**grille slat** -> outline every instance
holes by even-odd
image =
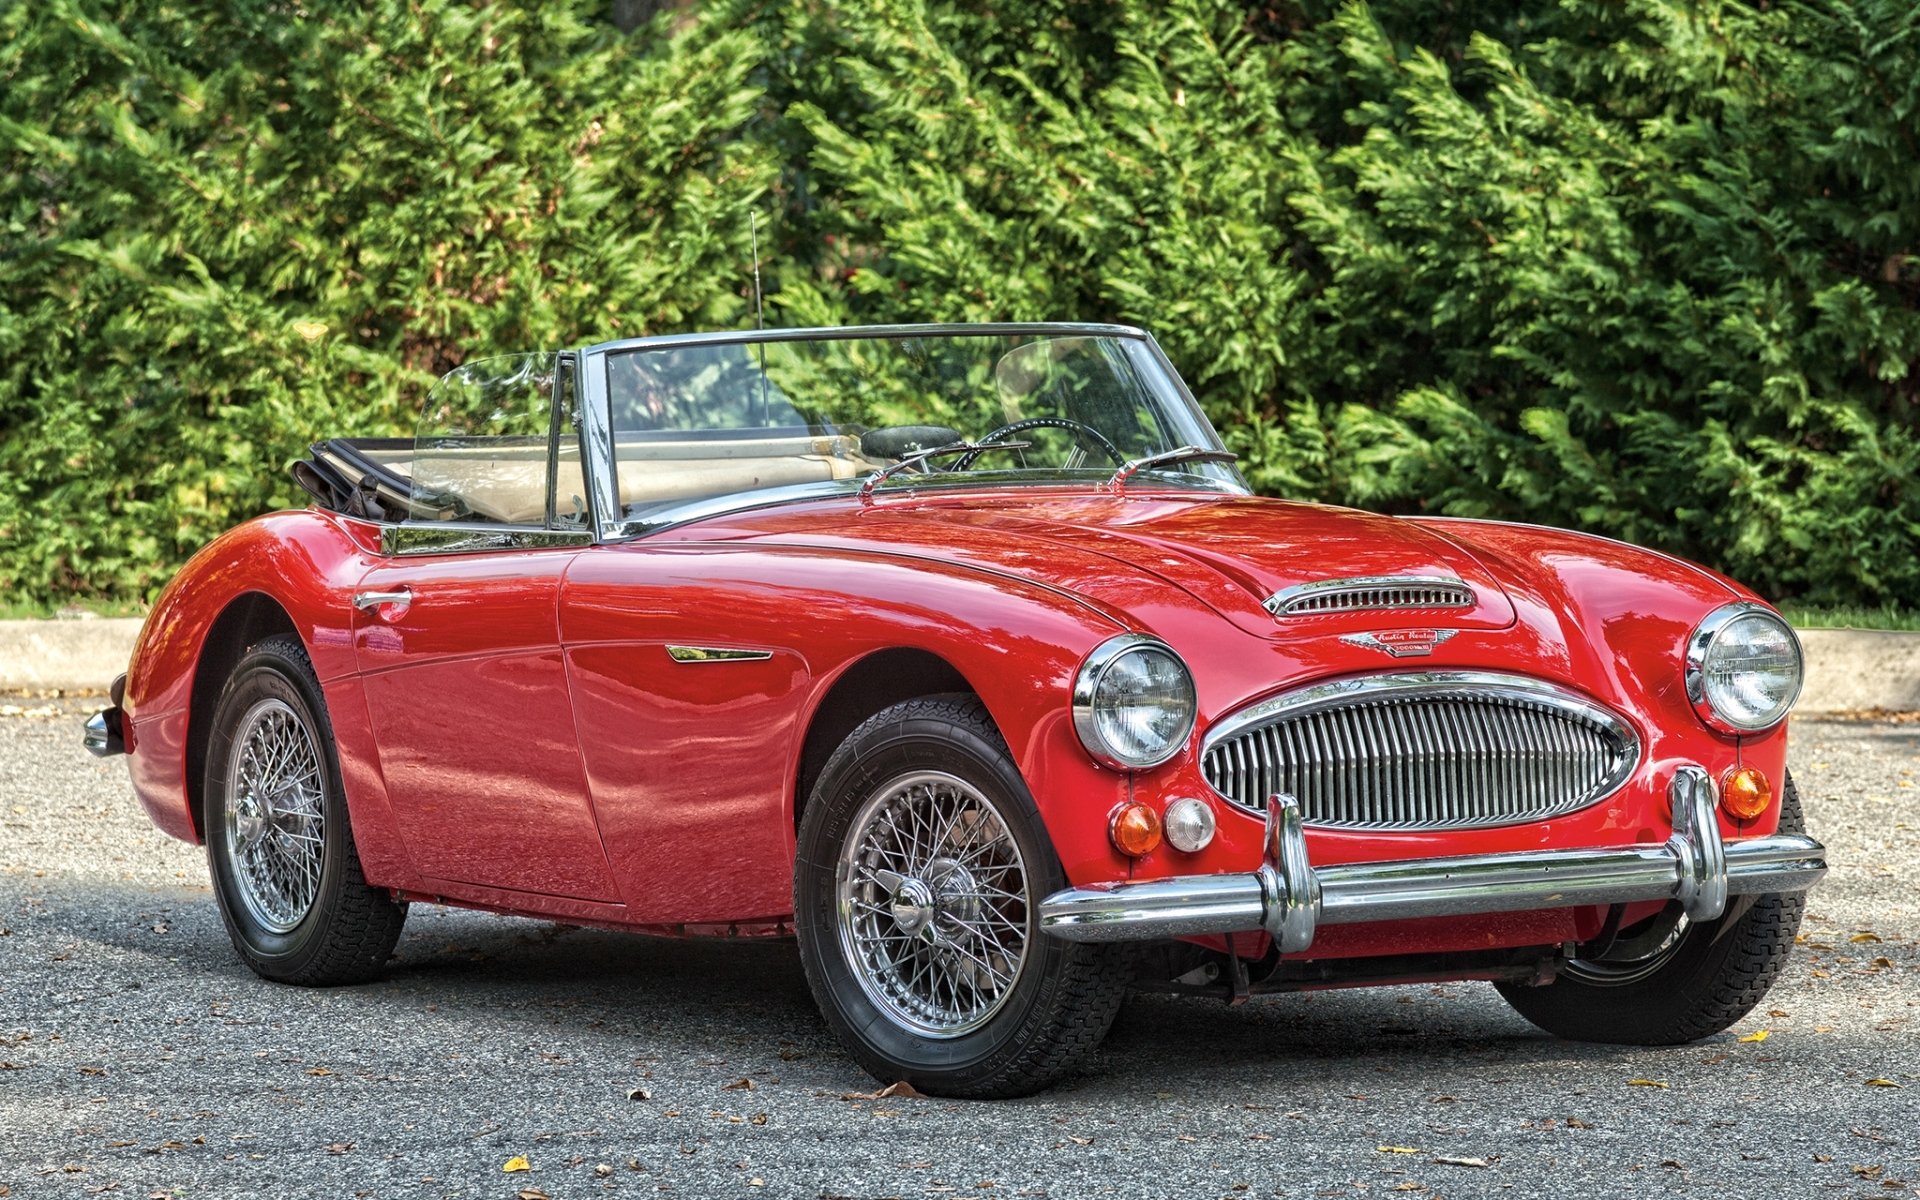
[[[1639,742],[1622,720],[1596,705],[1545,682],[1488,673],[1434,673],[1379,676],[1318,687],[1270,701],[1225,719],[1208,742],[1201,765],[1211,785],[1230,801],[1258,812],[1275,792],[1295,796],[1309,825],[1385,830],[1432,830],[1514,824],[1564,815],[1601,800],[1619,787],[1639,763]]]

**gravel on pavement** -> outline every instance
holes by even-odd
[[[1811,899],[1801,950],[1768,1000],[1731,1032],[1695,1045],[1659,1050],[1580,1045],[1548,1039],[1511,1012],[1487,984],[1417,986],[1276,996],[1245,1005],[1145,996],[1131,999],[1089,1071],[1036,1098],[988,1104],[885,1095],[837,1047],[814,1010],[791,943],[679,943],[427,906],[415,906],[388,979],[365,987],[304,991],[257,980],[233,955],[208,887],[204,853],[154,832],[131,795],[125,762],[85,756],[74,703],[19,699],[0,707],[0,1197],[687,1197],[1514,1196],[1896,1196],[1920,1191],[1920,723],[1796,721],[1792,759],[1812,831],[1827,843],[1833,872]]]

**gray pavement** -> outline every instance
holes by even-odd
[[[1559,1043],[1533,1031],[1483,985],[1423,986],[1265,998],[1243,1007],[1150,997],[1131,1000],[1090,1072],[1036,1099],[988,1104],[885,1097],[840,1052],[815,1014],[791,945],[676,943],[416,906],[386,982],[314,992],[261,983],[234,958],[214,907],[201,852],[154,833],[132,800],[123,761],[95,762],[79,751],[76,717],[57,703],[17,699],[0,712],[0,1197],[163,1197],[1016,1196],[1892,1196],[1920,1192],[1920,724],[1796,722],[1793,760],[1814,832],[1828,842],[1835,871],[1810,904],[1806,945],[1766,1004],[1730,1034],[1678,1050],[1630,1050]]]

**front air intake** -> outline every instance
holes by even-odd
[[[1474,607],[1476,600],[1472,587],[1452,577],[1407,576],[1350,578],[1309,583],[1288,588],[1265,600],[1264,607],[1277,618],[1282,618],[1367,611],[1454,610]]]
[[[1639,765],[1640,741],[1620,717],[1569,691],[1528,677],[1473,672],[1428,672],[1370,676],[1321,684],[1253,705],[1220,721],[1206,739],[1201,766],[1209,782],[1223,797],[1247,809],[1261,811],[1277,792],[1294,796],[1308,825],[1387,831],[1449,830],[1524,823],[1565,815],[1598,802],[1618,789]]]

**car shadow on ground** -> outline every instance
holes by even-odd
[[[461,1039],[503,1054],[550,1045],[622,1063],[672,1055],[725,1061],[731,1072],[777,1076],[787,1084],[839,1093],[873,1086],[838,1047],[817,1013],[791,941],[682,941],[646,937],[417,905],[384,981],[324,992],[282,987],[254,978],[232,953],[214,901],[205,891],[89,884],[85,905],[48,898],[37,910],[7,918],[24,937],[15,948],[61,955],[60,964],[96,961],[99,988],[145,985],[231,1005],[253,1022],[292,1029],[319,1009],[354,1011],[385,1028],[413,1020],[461,1030]],[[1648,1051],[1558,1042],[1530,1028],[1484,984],[1425,985],[1278,995],[1234,1007],[1217,1000],[1145,994],[1131,996],[1087,1074],[1053,1095],[1113,1098],[1227,1086],[1304,1096],[1351,1095],[1414,1084],[1437,1093],[1472,1088],[1477,1078],[1524,1075],[1532,1067],[1622,1063]]]

